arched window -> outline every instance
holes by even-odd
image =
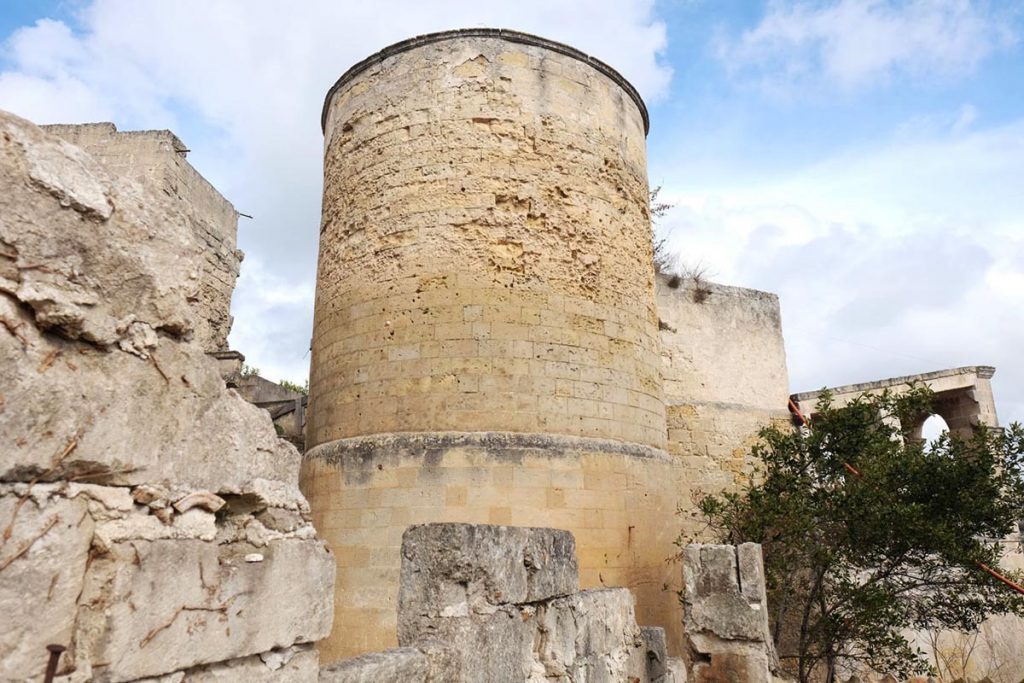
[[[921,429],[921,437],[927,442],[931,442],[938,438],[944,432],[950,431],[944,418],[937,414],[933,414],[923,422]]]

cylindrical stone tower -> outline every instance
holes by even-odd
[[[583,584],[627,585],[639,589],[639,614],[653,617],[672,596],[657,594],[670,548],[674,493],[664,444],[666,433],[653,279],[645,152],[646,110],[636,90],[614,70],[568,46],[510,31],[476,29],[421,36],[392,46],[350,68],[329,91],[324,108],[324,189],[307,434],[302,483],[320,530],[332,544],[339,566],[334,632],[321,649],[325,661],[394,645],[400,535],[410,523],[445,521],[552,526],[571,529],[578,539]]]

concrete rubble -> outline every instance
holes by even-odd
[[[309,522],[308,505],[296,486],[300,454],[276,435],[268,415],[226,388],[216,365],[196,340],[196,294],[204,251],[189,226],[190,209],[177,198],[124,178],[115,178],[85,152],[12,115],[0,112],[0,444],[0,608],[5,625],[0,631],[0,681],[41,680],[51,643],[65,645],[58,681],[311,681],[317,679],[317,656],[310,644],[328,634],[332,620],[334,561]]]

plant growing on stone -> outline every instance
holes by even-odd
[[[283,379],[279,383],[279,385],[288,390],[308,397],[309,384],[308,379],[302,385]]]
[[[659,201],[659,194],[662,188],[659,186],[649,190],[649,201],[653,247],[653,259],[656,273],[668,272],[672,258],[667,246],[666,238],[657,236],[654,231],[654,227],[658,219],[664,216],[674,205],[670,203]]]
[[[930,444],[913,437],[908,427],[930,412],[932,393],[918,386],[904,394],[865,395],[844,407],[834,407],[828,394],[822,396],[810,429],[765,428],[752,453],[759,465],[752,482],[737,492],[705,497],[699,504],[711,530],[728,543],[751,541],[763,544],[772,634],[783,668],[801,681],[835,680],[841,661],[903,676],[929,669],[929,662],[909,646],[901,633],[904,629],[953,629],[970,632],[989,615],[1003,613],[1024,614],[1024,597],[982,569],[999,565],[1002,548],[983,539],[1001,538],[1012,532],[1024,506],[1024,430],[1016,423],[1005,431],[981,429],[969,440],[946,434]],[[1020,584],[1019,573],[1009,577]]]

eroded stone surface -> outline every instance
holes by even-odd
[[[242,658],[210,665],[206,665],[153,678],[139,679],[131,683],[315,683],[318,679],[319,672],[317,651],[310,646],[286,648],[270,651],[261,655]]]
[[[71,643],[76,611],[76,601],[81,591],[94,525],[85,499],[34,498],[11,487],[0,487],[0,615],[0,680],[12,680],[45,666],[47,655],[45,648],[50,643]],[[11,538],[5,539],[7,529],[11,530]]]
[[[690,544],[683,551],[684,592],[684,630],[691,652],[691,679],[698,683],[713,683],[731,681],[767,682],[772,680],[771,670],[777,667],[769,631],[762,556],[759,544],[746,543],[739,546]]]
[[[565,683],[628,681],[666,681],[667,671],[663,629],[642,630],[635,622],[634,598],[627,589],[599,589],[576,592],[575,544],[570,533],[551,529],[455,524],[430,524],[410,528],[404,537],[399,627],[400,645],[425,652],[431,681],[557,681]]]
[[[578,589],[578,574],[574,537],[568,532],[562,530],[461,524],[430,524],[410,527],[403,536],[401,586],[399,596],[400,641],[414,636],[417,620],[423,617],[454,617],[493,613],[498,605],[534,602],[572,593]]]
[[[92,562],[82,597],[85,612],[79,617],[78,646],[87,650],[90,661],[104,663],[93,666],[96,679],[118,681],[187,668],[196,664],[241,657],[300,642],[312,642],[329,632],[333,560],[320,545],[296,540],[274,542],[262,551],[265,559],[257,564],[244,561],[254,547],[245,543],[218,545],[196,540],[119,543]]]
[[[330,631],[335,563],[309,522],[308,505],[297,489],[298,453],[276,437],[268,416],[225,387],[217,368],[196,339],[195,274],[203,252],[183,217],[190,212],[182,195],[156,193],[150,187],[109,175],[88,155],[16,117],[0,112],[0,444],[0,652],[0,680],[19,680],[43,671],[48,642],[67,645],[60,669],[66,683],[125,681],[162,676],[164,681],[249,680],[315,681],[317,658],[307,645]]]

